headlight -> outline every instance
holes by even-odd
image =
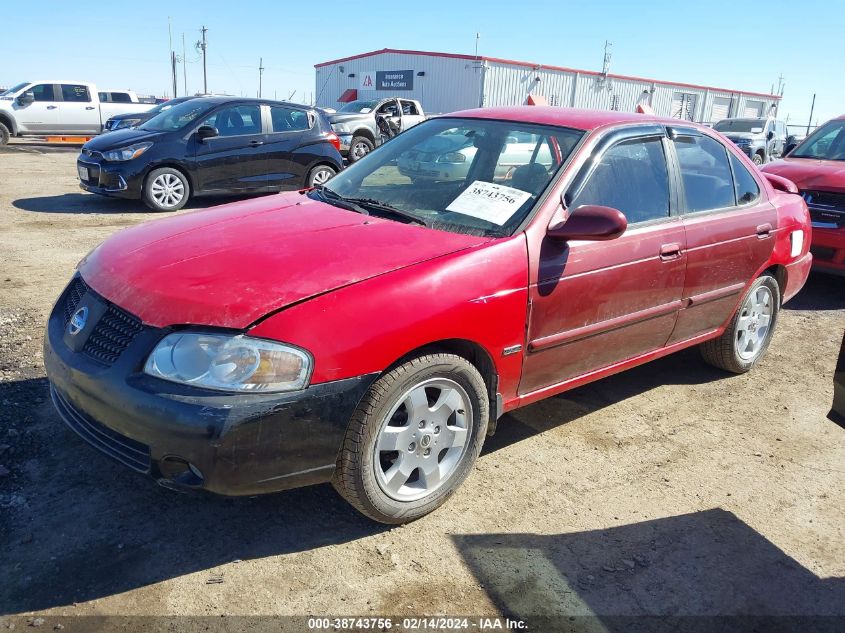
[[[273,392],[298,390],[307,386],[313,365],[310,355],[305,351],[288,345],[241,335],[185,332],[169,334],[159,342],[146,361],[144,372],[148,374],[165,380],[218,390],[241,392]]]
[[[117,149],[103,152],[104,160],[112,162],[119,162],[128,161],[138,157],[150,148],[153,144],[152,142],[148,142]]]
[[[461,163],[466,162],[466,157],[464,154],[457,152],[451,152],[443,155],[437,159],[437,162],[444,163]]]
[[[114,129],[122,129],[136,126],[142,120],[138,118],[132,119],[125,119],[119,120],[114,124]]]
[[[333,123],[332,127],[336,133],[346,133],[350,130],[349,129],[347,124],[339,123]]]

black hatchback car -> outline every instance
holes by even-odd
[[[153,210],[178,211],[193,196],[210,194],[261,193],[300,189],[323,184],[343,167],[338,138],[322,111],[307,106],[266,100],[226,97],[193,98],[166,110],[135,128],[111,132],[95,138],[84,145],[77,163],[80,186],[87,191],[108,196],[141,199]]]

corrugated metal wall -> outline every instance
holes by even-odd
[[[347,61],[316,68],[316,83],[315,100],[317,106],[339,108],[337,100],[348,87],[358,89],[358,99],[373,99],[385,96],[399,96],[419,100],[427,113],[444,113],[480,106],[481,78],[484,71],[479,62],[437,56],[384,53],[378,55]],[[414,74],[413,90],[391,92],[360,89],[359,84],[362,73],[384,70],[412,70]],[[416,76],[420,72],[424,72],[425,76]],[[353,79],[347,76],[355,73]]]
[[[414,70],[414,90],[396,92],[398,96],[420,99],[427,113],[442,113],[480,106],[501,106],[525,104],[529,94],[545,96],[551,105],[597,109],[611,109],[630,112],[635,110],[638,103],[647,102],[659,116],[688,118],[697,122],[712,123],[714,99],[719,98],[730,100],[730,116],[743,116],[758,106],[763,116],[767,115],[774,99],[736,92],[608,76],[607,78],[582,72],[550,69],[498,62],[404,53],[381,53],[376,55],[316,68],[316,103],[324,107],[338,107],[337,99],[348,88],[357,88],[359,98],[375,98],[389,93],[359,89],[360,73],[381,70]],[[426,73],[423,77],[415,76],[420,72]],[[351,72],[357,77],[348,78]]]

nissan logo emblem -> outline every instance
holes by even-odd
[[[76,311],[71,318],[67,330],[70,335],[74,336],[84,329],[87,322],[89,311],[88,307],[83,306]]]

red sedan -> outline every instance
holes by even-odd
[[[824,272],[845,275],[845,114],[822,125],[790,152],[786,158],[763,166],[762,171],[785,177],[795,183],[808,204],[812,219],[812,249],[815,269]]]
[[[44,359],[55,405],[66,423],[95,447],[168,487],[202,489],[229,495],[250,495],[328,481],[357,509],[378,521],[400,524],[438,508],[468,475],[485,439],[505,412],[693,345],[700,345],[705,361],[732,372],[746,372],[760,360],[770,342],[780,306],[800,290],[811,266],[808,207],[783,178],[764,178],[732,144],[703,126],[634,114],[533,107],[467,111],[427,121],[396,137],[322,186],[168,218],[117,233],[86,257],[49,318]],[[398,161],[421,158],[452,175],[455,163],[466,162],[464,179],[411,179],[398,171]]]

